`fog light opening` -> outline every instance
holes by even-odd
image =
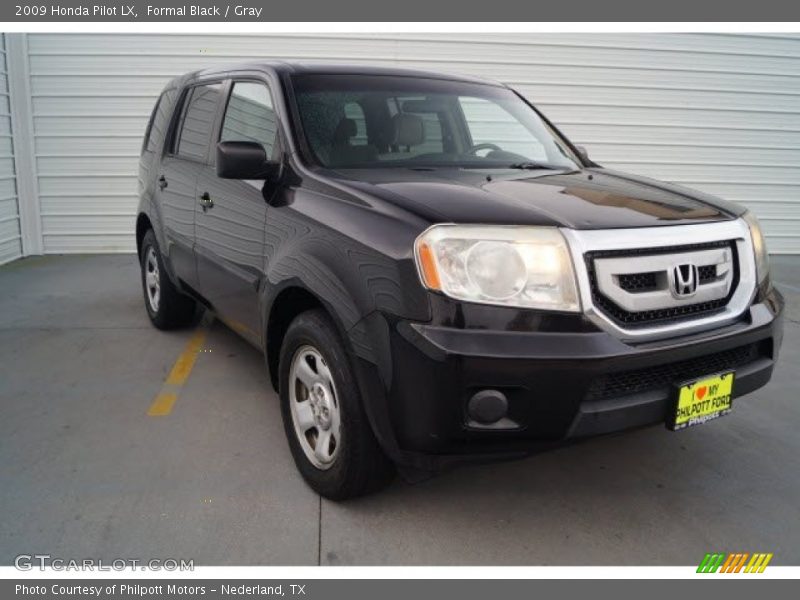
[[[506,429],[518,428],[518,424],[508,418],[508,410],[509,404],[505,394],[497,390],[485,389],[477,392],[467,401],[467,415],[469,420],[468,425],[475,428]]]

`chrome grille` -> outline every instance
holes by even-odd
[[[724,309],[735,290],[738,281],[737,252],[733,241],[719,241],[710,243],[649,249],[588,252],[585,258],[594,304],[612,320],[625,327],[640,327],[713,314]],[[677,279],[688,275],[693,287],[692,292],[682,295],[680,283]],[[679,275],[674,272],[679,268],[684,268]]]
[[[560,229],[568,242],[575,270],[584,315],[600,328],[627,342],[641,342],[691,334],[715,328],[738,319],[748,310],[756,291],[756,269],[750,232],[747,224],[740,218],[695,224],[619,229],[594,230]],[[593,257],[628,257],[708,249],[727,247],[733,252],[733,276],[727,298],[712,298],[713,305],[704,304],[710,299],[702,298],[680,302],[681,309],[666,309],[662,306],[647,307],[660,310],[653,314],[640,314],[636,322],[626,323],[610,314],[610,309],[600,304],[601,298],[598,289]],[[699,263],[696,274],[699,285],[708,285],[708,279],[719,277],[717,265],[712,272],[709,264]],[[649,293],[647,287],[649,276],[638,278],[628,278],[626,282],[643,290],[642,297]],[[630,273],[651,273],[658,270],[644,265]],[[630,310],[619,306],[626,312],[642,312],[642,308]]]

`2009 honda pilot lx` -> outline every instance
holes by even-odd
[[[139,182],[141,199],[136,228],[146,309],[155,327],[166,329],[190,323],[199,302],[261,350],[281,403],[286,436],[299,470],[313,488],[327,497],[340,499],[365,493],[386,483],[397,466],[410,477],[463,460],[517,457],[543,445],[655,423],[679,430],[731,412],[733,399],[768,383],[781,344],[783,299],[770,283],[768,258],[757,220],[741,206],[688,189],[600,167],[513,89],[487,81],[395,69],[259,63],[191,73],[170,81],[153,110],[142,147]]]

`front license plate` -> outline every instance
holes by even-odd
[[[667,428],[675,431],[706,422],[728,414],[732,408],[732,393],[734,377],[734,372],[719,374],[679,386],[676,405],[671,419],[667,423]]]

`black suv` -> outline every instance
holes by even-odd
[[[164,329],[190,324],[202,304],[264,353],[272,384],[279,392],[286,434],[297,466],[311,486],[326,497],[340,499],[368,492],[388,481],[396,467],[410,478],[462,461],[517,457],[555,443],[659,422],[677,430],[729,413],[733,399],[767,384],[782,340],[782,297],[771,285],[765,244],[756,219],[742,207],[692,190],[600,167],[515,91],[503,85],[470,78],[394,69],[264,62],[190,73],[170,81],[154,108],[143,143],[139,179],[141,201],[136,228],[146,309],[155,326]]]

